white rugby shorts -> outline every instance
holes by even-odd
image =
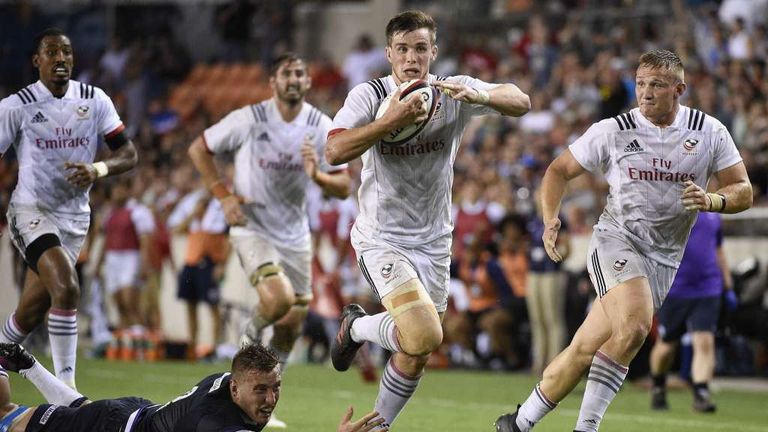
[[[293,289],[295,295],[300,298],[308,300],[313,296],[310,284],[312,251],[309,247],[305,250],[288,248],[277,244],[252,231],[241,228],[232,228],[230,232],[230,240],[249,279],[256,271],[262,265],[270,262],[281,266]]]
[[[107,293],[112,294],[123,288],[140,288],[139,281],[141,259],[139,250],[106,250],[104,258],[104,267],[103,269],[104,287]]]
[[[629,239],[619,233],[601,228],[595,228],[590,242],[587,259],[587,268],[592,282],[600,299],[611,289],[617,285],[637,277],[645,277],[649,283],[654,304],[654,308],[658,310],[669,292],[676,273],[677,269],[657,262],[642,255]]]
[[[359,266],[368,283],[380,300],[404,283],[412,279],[419,279],[429,294],[438,312],[444,312],[447,308],[450,274],[450,261],[451,237],[447,236],[422,245],[405,247],[387,243],[373,235],[368,235],[359,231],[356,224],[352,229],[351,236],[352,244],[356,252]]]
[[[89,218],[81,219],[63,218],[34,207],[18,206],[11,204],[7,212],[7,218],[12,242],[26,260],[29,246],[40,237],[46,234],[53,234],[58,238],[66,254],[73,266],[75,265],[89,228]]]

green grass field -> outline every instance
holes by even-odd
[[[493,431],[492,423],[499,414],[510,410],[530,393],[536,380],[528,375],[434,370],[428,370],[417,392],[395,425],[396,431]],[[664,413],[651,412],[647,392],[626,385],[610,408],[600,431],[642,432],[701,431],[768,432],[768,394],[727,391],[717,393],[718,413],[714,415],[697,414],[690,410],[690,394],[686,391],[671,392],[670,398],[671,411]],[[363,384],[355,369],[343,374],[319,365],[291,365],[284,376],[282,396],[276,412],[279,418],[289,423],[288,431],[334,431],[345,407],[352,404],[355,408],[355,419],[372,408],[379,384]],[[142,396],[157,402],[165,402],[187,390],[205,375],[227,369],[229,364],[152,363],[148,364],[109,362],[84,359],[78,359],[78,385],[81,392],[94,399],[124,396]],[[583,384],[537,427],[536,431],[572,431],[577,419]],[[31,385],[12,373],[13,401],[26,404],[36,404],[44,402]],[[43,358],[43,363],[50,367],[50,362]]]

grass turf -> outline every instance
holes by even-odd
[[[536,380],[529,375],[435,370],[428,370],[417,392],[395,424],[395,431],[493,431],[492,423],[501,413],[511,410],[528,396]],[[691,397],[688,391],[671,392],[669,396],[671,411],[660,413],[650,411],[648,393],[627,383],[616,398],[601,426],[601,431],[642,432],[715,431],[768,432],[768,394],[728,391],[716,393],[714,397],[718,405],[718,413],[713,415],[698,414],[691,411]],[[363,384],[356,370],[340,373],[320,365],[291,365],[283,377],[282,395],[276,411],[278,418],[289,423],[288,431],[334,431],[346,407],[353,404],[356,419],[371,409],[377,393],[378,384]],[[78,386],[80,391],[93,399],[127,396],[141,396],[157,402],[166,402],[187,390],[208,374],[229,369],[227,363],[197,364],[163,362],[155,363],[123,363],[84,359],[78,359]],[[583,383],[536,427],[536,432],[571,431],[577,419]],[[12,373],[13,401],[27,405],[45,402],[30,384]],[[50,368],[50,360],[42,359],[43,364]]]

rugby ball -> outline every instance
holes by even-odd
[[[428,114],[427,118],[422,122],[402,127],[392,131],[383,138],[382,142],[392,145],[396,145],[404,143],[411,139],[424,129],[431,119],[434,114],[438,101],[438,90],[428,84],[425,80],[415,79],[400,84],[399,88],[401,89],[400,100],[405,100],[411,97],[417,97],[422,99],[424,108]],[[376,114],[376,119],[381,118],[389,107],[392,97],[395,92],[392,92],[382,101]]]

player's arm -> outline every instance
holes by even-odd
[[[116,175],[129,171],[137,165],[138,161],[138,154],[134,143],[127,137],[122,129],[106,136],[106,141],[107,145],[110,149],[110,153],[107,158],[93,163],[75,162],[66,162],[64,168],[68,171],[67,180],[72,184],[78,187],[85,187],[95,182],[97,178]]]
[[[497,111],[503,115],[510,116],[519,117],[527,113],[531,108],[530,97],[521,90],[515,84],[507,83],[498,85],[488,90],[478,89],[459,82],[446,80],[434,82],[434,86],[439,88],[443,92],[453,99],[468,103],[483,105],[487,106]]]
[[[578,161],[568,148],[554,160],[547,169],[542,180],[541,191],[541,204],[543,220],[545,227],[543,239],[546,251],[552,260],[559,262],[564,258],[556,249],[557,235],[561,222],[558,217],[562,200],[567,182],[587,171]]]
[[[420,98],[408,97],[401,101],[400,96],[401,89],[399,87],[394,93],[389,107],[383,116],[370,123],[359,127],[332,131],[328,138],[325,149],[325,159],[332,165],[337,165],[348,162],[359,157],[393,130],[426,120],[428,114],[424,108]]]
[[[240,207],[242,203],[242,199],[234,194],[226,187],[224,179],[222,179],[214,160],[214,156],[208,151],[203,136],[198,136],[189,147],[188,153],[194,165],[201,176],[206,187],[215,198],[219,200],[224,211],[227,222],[231,225],[236,226],[245,224],[245,217]]]
[[[687,210],[695,210],[725,213],[738,213],[751,207],[753,202],[753,191],[743,162],[739,162],[714,174],[721,186],[716,192],[709,193],[691,181],[684,182],[685,188],[682,196],[683,204]]]
[[[319,159],[314,145],[311,139],[307,137],[301,148],[301,153],[305,172],[311,180],[321,187],[325,195],[343,199],[349,195],[350,191],[351,179],[346,169],[339,170],[334,172],[324,172],[319,167]]]

